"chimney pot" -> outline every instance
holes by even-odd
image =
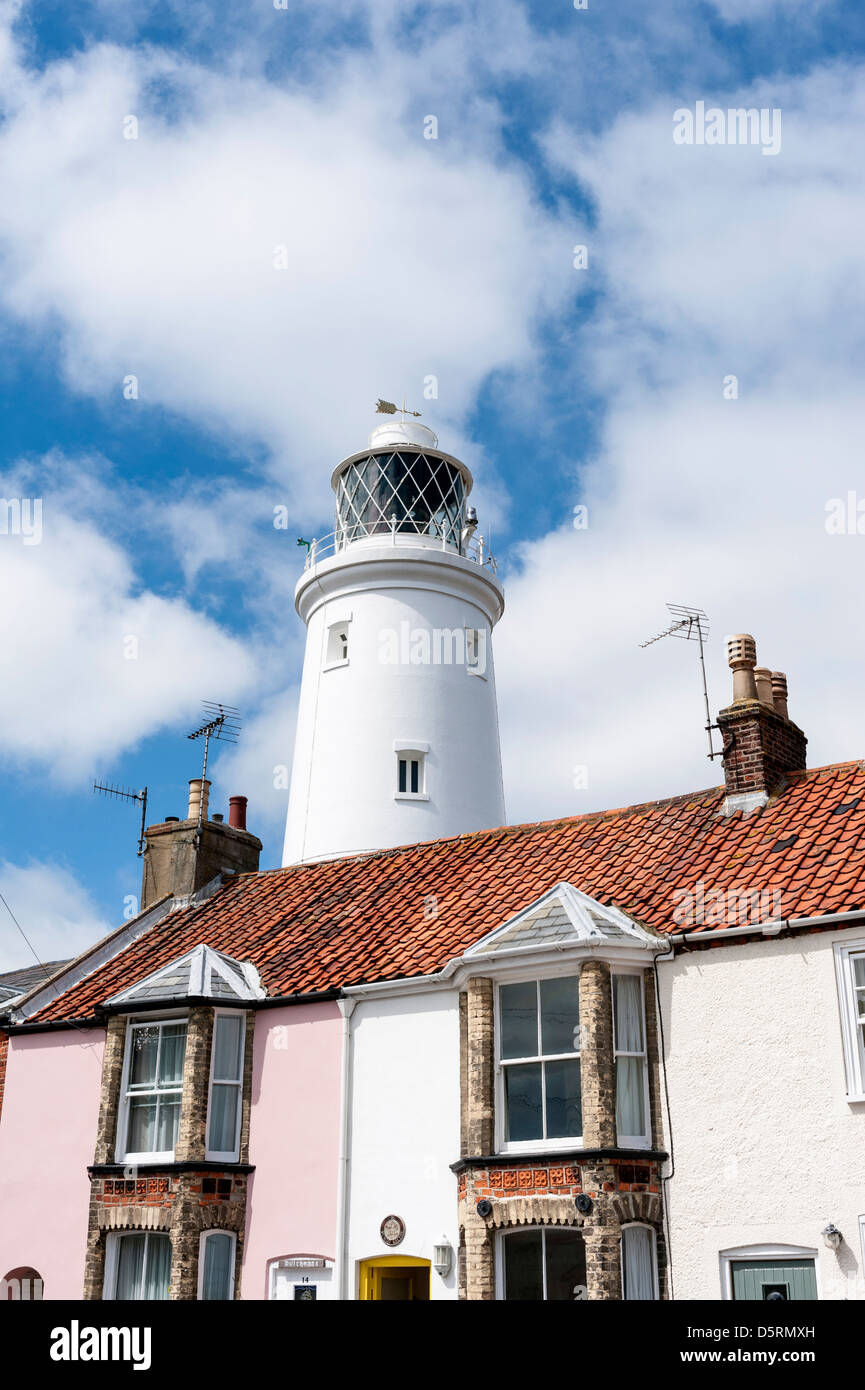
[[[202,822],[208,820],[208,809],[210,781],[206,779],[191,779],[189,783],[189,796],[188,819],[198,820],[200,807]]]
[[[234,828],[242,830],[246,830],[246,814],[248,798],[244,796],[231,796],[229,799],[229,825]]]
[[[165,817],[165,823],[179,822],[179,817],[172,815]]]
[[[223,823],[224,819],[223,813],[212,813],[211,820],[216,823]]]
[[[771,672],[771,683],[774,707],[776,711],[780,716],[789,721],[789,717],[787,700],[788,696],[787,678],[783,672]]]
[[[733,671],[733,703],[742,700],[758,699],[758,695],[754,672],[756,665],[756,642],[751,634],[738,634],[727,638],[727,654],[728,664]]]
[[[774,709],[774,701],[771,674],[769,668],[754,668],[754,676],[758,698],[762,704]]]

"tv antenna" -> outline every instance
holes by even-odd
[[[140,829],[137,853],[139,857],[143,854],[145,842],[144,836],[145,832],[148,791],[147,786],[137,792],[127,788],[119,787],[113,784],[100,784],[94,780],[93,789],[94,793],[102,793],[110,797],[137,802],[141,806]]]
[[[241,728],[240,713],[236,708],[216,702],[203,701],[204,721],[193,731],[186,736],[191,740],[204,739],[202,783],[206,780],[210,738],[231,743],[237,743]],[[204,805],[204,785],[199,802],[197,833],[197,844],[200,840]]]
[[[642,649],[670,636],[697,642],[703,689],[709,750],[708,757],[711,759],[722,754],[713,749],[712,730],[718,726],[712,722],[708,694],[704,650],[704,643],[709,634],[709,622],[705,611],[698,608],[668,603],[667,607],[672,620],[669,626],[651,638],[639,644]]]

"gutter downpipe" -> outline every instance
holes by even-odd
[[[340,998],[338,1005],[342,1018],[340,1106],[340,1127],[337,1184],[336,1280],[338,1301],[344,1301],[346,1297],[348,1251],[348,1225],[349,1185],[348,1178],[350,1145],[352,1072],[352,1047],[351,1018],[358,1001],[353,998]]]

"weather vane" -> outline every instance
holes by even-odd
[[[415,417],[421,417],[421,412],[411,410],[407,410],[404,397],[402,406],[400,407],[395,404],[379,398],[376,404],[376,413],[390,414],[394,414],[400,411],[404,417],[408,415]]]

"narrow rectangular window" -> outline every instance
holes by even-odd
[[[642,978],[637,975],[614,973],[612,978],[613,998],[617,1133],[619,1144],[648,1142],[646,1082],[646,1050]]]
[[[654,1230],[646,1225],[632,1224],[622,1228],[622,1263],[623,1299],[631,1301],[639,1300],[646,1301],[658,1299],[658,1284],[656,1238]]]
[[[329,624],[327,629],[326,638],[324,666],[327,670],[331,667],[347,664],[349,657],[349,630],[350,618]]]
[[[209,1107],[207,1151],[208,1157],[236,1159],[238,1155],[243,1068],[245,1019],[242,1014],[216,1011],[214,1019]]]
[[[200,1241],[199,1260],[199,1301],[225,1301],[233,1299],[236,1236],[230,1232],[212,1230],[203,1234]]]
[[[406,750],[398,753],[397,764],[397,796],[412,797],[424,798],[424,753]]]
[[[841,1016],[847,1091],[848,1101],[865,1101],[865,946],[861,941],[849,946],[838,943],[834,947]]]
[[[582,1137],[579,995],[577,977],[569,976],[501,986],[499,992],[499,1063],[503,1081],[504,1141],[509,1144]]]
[[[124,1156],[141,1155],[173,1156],[179,1125],[187,1029],[186,1021],[130,1024],[127,1039]]]

